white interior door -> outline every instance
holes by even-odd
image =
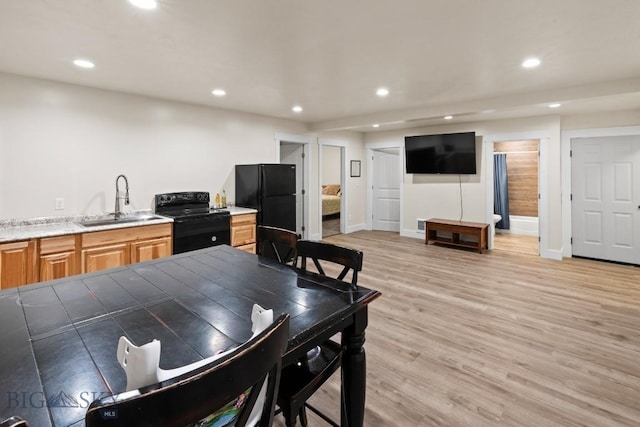
[[[640,183],[640,135],[626,136],[582,138],[572,139],[571,149],[572,153],[572,251],[573,255],[627,263],[640,264]]]
[[[296,164],[296,232],[305,238],[304,229],[304,195],[305,191],[304,184],[304,144],[290,143],[281,143],[280,152],[280,163],[287,164]]]
[[[373,220],[372,227],[375,230],[392,231],[400,232],[400,181],[401,177],[399,157],[400,153],[399,149],[385,149],[383,150],[374,150],[373,155]]]

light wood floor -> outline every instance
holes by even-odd
[[[493,248],[498,251],[504,251],[517,252],[522,254],[537,255],[539,254],[539,244],[538,237],[505,233],[495,233]]]
[[[497,250],[482,254],[432,245],[394,233],[365,231],[331,237],[326,240],[364,250],[364,268],[358,283],[381,291],[383,295],[370,305],[366,344],[368,373],[365,426],[640,426],[640,268],[579,259],[554,261],[515,252]],[[329,413],[338,414],[339,373],[311,401]],[[308,419],[311,427],[326,425],[311,413]],[[274,425],[285,425],[279,415]]]
[[[340,216],[333,215],[326,219],[323,219],[322,224],[322,231],[323,239],[340,233]]]

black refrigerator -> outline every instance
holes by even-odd
[[[235,165],[235,183],[236,187],[235,196],[237,206],[258,209],[257,220],[258,225],[272,226],[296,231],[296,169],[294,164],[255,164],[251,165]]]

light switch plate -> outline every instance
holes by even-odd
[[[64,208],[64,198],[56,198],[55,201],[55,210],[63,210]]]

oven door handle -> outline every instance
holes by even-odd
[[[175,218],[173,223],[182,224],[196,224],[205,223],[220,222],[224,221],[229,222],[230,215],[223,215],[219,216],[214,216],[216,217],[208,216],[200,218]]]

